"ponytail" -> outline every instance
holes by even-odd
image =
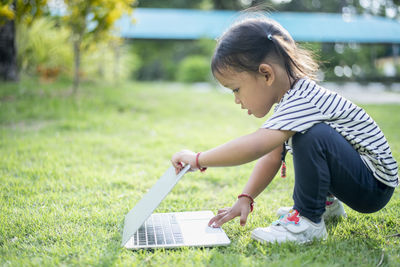
[[[317,77],[318,65],[314,59],[312,53],[309,51],[300,47],[296,44],[290,45],[287,44],[284,39],[279,36],[271,36],[271,40],[275,46],[275,51],[279,58],[281,58],[284,64],[285,69],[289,77],[293,79],[299,79],[297,78],[307,77],[316,81]]]

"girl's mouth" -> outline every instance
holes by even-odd
[[[250,110],[248,110],[248,115],[251,115],[252,114]]]

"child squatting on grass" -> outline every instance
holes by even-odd
[[[184,164],[190,164],[193,170],[199,169],[203,171],[208,167],[240,165],[258,159],[250,178],[233,206],[219,210],[217,215],[210,220],[209,226],[218,227],[240,215],[240,225],[245,225],[247,218],[253,207],[254,200],[270,183],[279,169],[287,151],[291,152],[293,156],[295,179],[293,195],[294,204],[293,208],[282,208],[278,210],[279,219],[270,226],[253,230],[250,237],[262,242],[283,242],[292,241],[301,243],[326,238],[327,234],[324,220],[336,216],[346,216],[342,202],[358,212],[371,213],[381,209],[388,203],[398,183],[398,167],[383,133],[372,118],[361,108],[339,95],[320,86],[314,81],[316,72],[318,67],[308,52],[298,47],[287,31],[276,22],[267,18],[247,18],[233,25],[219,40],[213,56],[211,66],[213,74],[220,83],[233,91],[236,103],[258,118],[264,117],[276,102],[273,115],[255,132],[201,153],[184,150],[173,155],[172,163],[178,173]]]

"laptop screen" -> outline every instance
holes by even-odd
[[[126,246],[125,245],[133,235],[148,218],[177,183],[191,167],[187,164],[179,174],[175,174],[175,169],[172,165],[156,183],[143,197],[136,205],[133,209],[129,211],[125,218],[123,234],[122,239],[122,246]]]

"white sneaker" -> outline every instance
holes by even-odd
[[[287,242],[304,243],[313,241],[315,239],[324,239],[327,237],[327,233],[325,225],[323,218],[320,223],[315,223],[302,216],[300,216],[298,210],[291,210],[291,212],[282,217],[270,226],[265,228],[257,228],[251,232],[251,238],[252,238],[263,243],[272,243],[276,242],[278,243]]]
[[[334,217],[342,217],[346,218],[348,216],[347,215],[344,209],[342,202],[335,198],[331,204],[325,206],[325,211],[322,216],[323,220],[327,220]],[[279,217],[288,213],[289,213],[292,208],[293,207],[281,207],[277,210],[277,214]]]

